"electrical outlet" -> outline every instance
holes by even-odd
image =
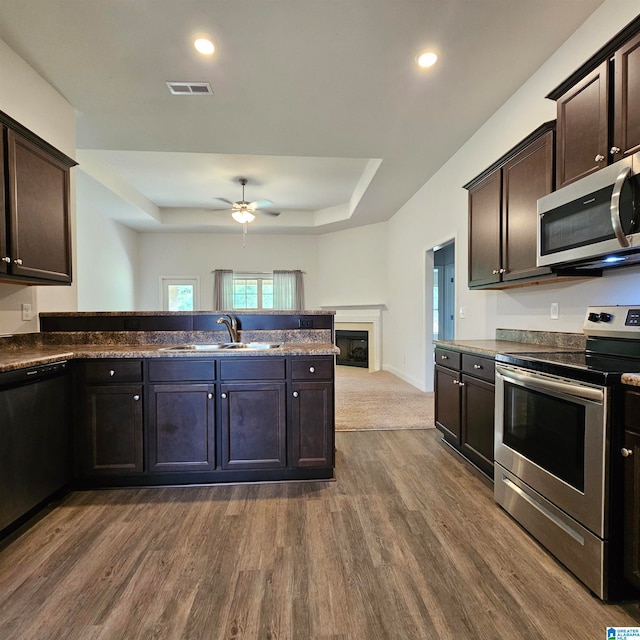
[[[559,317],[559,303],[555,302],[550,304],[550,318],[553,319],[558,319]]]
[[[32,305],[28,303],[22,303],[21,307],[22,319],[24,321],[29,321],[33,319]]]
[[[310,318],[300,318],[299,321],[299,328],[302,329],[313,329],[313,320]]]

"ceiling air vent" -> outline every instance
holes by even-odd
[[[166,83],[172,95],[213,95],[213,91],[209,82],[166,82]]]

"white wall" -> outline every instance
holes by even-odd
[[[75,156],[75,111],[67,101],[4,43],[0,39],[0,109],[60,150],[71,157]],[[22,322],[20,311],[22,302],[31,304],[34,312],[76,310],[76,283],[71,286],[27,287],[21,285],[7,284],[0,285],[0,334],[6,334],[39,330],[37,318],[29,322]],[[72,169],[71,188],[71,220],[73,239],[73,255],[75,264],[75,199],[74,178]]]
[[[211,271],[217,268],[231,269],[235,271],[268,272],[278,269],[300,269],[304,272],[305,306],[310,309],[318,307],[318,259],[317,238],[313,236],[252,234],[250,228],[246,240],[246,248],[242,246],[241,228],[238,224],[238,232],[234,234],[162,233],[139,233],[139,270],[137,304],[139,310],[161,310],[159,277],[164,276],[200,276],[200,294],[201,310],[212,309],[213,275]]]
[[[433,365],[430,356],[432,321],[430,298],[431,278],[428,250],[448,239],[456,238],[456,308],[464,307],[466,318],[456,317],[456,338],[461,339],[493,338],[497,327],[579,332],[587,304],[637,304],[640,299],[640,271],[636,269],[607,273],[602,279],[569,283],[548,284],[501,291],[470,291],[467,287],[467,193],[462,186],[541,124],[555,118],[555,104],[543,97],[576,69],[640,12],[640,0],[608,0],[585,23],[474,135],[389,221],[388,310],[384,318],[384,367],[422,388],[431,390]],[[550,302],[560,302],[560,319],[551,321],[549,315]]]
[[[333,305],[348,305],[385,304],[387,299],[387,222],[318,236],[318,270],[319,304],[324,306]]]

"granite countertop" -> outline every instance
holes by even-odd
[[[0,373],[64,360],[94,358],[173,358],[178,357],[197,358],[261,357],[334,355],[339,353],[339,349],[331,343],[315,342],[289,342],[276,349],[236,350],[219,350],[208,352],[165,351],[163,348],[176,345],[146,344],[89,345],[85,344],[63,345],[27,345],[0,352]]]
[[[572,352],[576,351],[576,348],[568,347],[562,347],[545,344],[538,344],[504,340],[458,340],[448,341],[434,340],[434,344],[438,347],[464,352],[491,357],[495,357],[498,353],[534,353],[557,352],[565,351]]]
[[[621,380],[623,384],[640,387],[640,374],[634,373],[626,373],[622,375]]]

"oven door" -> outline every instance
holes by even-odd
[[[606,537],[605,501],[607,476],[607,388],[506,365],[496,365],[495,458],[497,463],[600,538]]]

